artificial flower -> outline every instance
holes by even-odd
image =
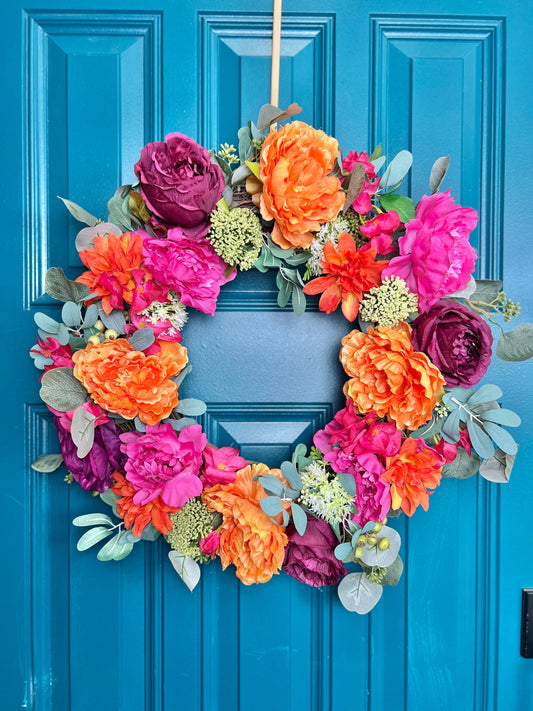
[[[299,534],[292,523],[287,529],[288,543],[285,553],[283,568],[285,572],[301,582],[314,587],[319,587],[325,585],[335,585],[347,571],[342,562],[336,558],[334,551],[338,541],[330,526],[324,521],[316,518],[308,514],[306,530],[303,535]]]
[[[333,476],[325,464],[317,461],[312,461],[300,474],[302,485],[300,497],[302,504],[308,508],[310,512],[329,523],[343,523],[349,514],[353,498],[343,485],[339,477]]]
[[[469,242],[469,234],[476,226],[478,217],[475,210],[456,205],[448,192],[423,197],[417,207],[416,218],[406,224],[406,234],[399,239],[400,256],[393,258],[384,272],[383,276],[397,276],[404,279],[410,291],[416,293],[419,298],[419,312],[425,312],[443,296],[449,295],[466,287],[475,268],[476,253]]]
[[[319,303],[319,309],[331,314],[341,302],[344,316],[351,321],[356,318],[363,293],[373,287],[378,286],[381,282],[381,274],[388,263],[385,261],[375,262],[377,252],[374,247],[368,246],[357,249],[353,238],[348,232],[343,232],[339,237],[337,251],[331,242],[326,242],[324,246],[324,257],[321,263],[323,276],[314,279],[306,284],[303,290],[305,294],[315,294],[322,293]]]
[[[146,426],[146,432],[128,432],[121,435],[121,450],[127,457],[125,468],[126,477],[135,487],[134,504],[144,505],[159,497],[166,505],[180,509],[188,501],[201,493],[203,485],[199,477],[203,451],[207,443],[207,439],[199,424],[184,427],[177,433],[169,422]]]
[[[237,470],[241,469],[247,466],[247,461],[239,455],[239,450],[229,447],[216,448],[208,445],[203,452],[204,460],[204,466],[202,472],[202,479],[207,487],[217,484],[225,484],[232,483],[235,479]]]
[[[491,328],[483,318],[457,302],[441,301],[419,316],[413,323],[412,341],[414,348],[427,354],[434,364],[438,367],[446,381],[447,388],[463,387],[467,389],[479,382],[487,370],[491,359],[493,338]]]
[[[150,523],[161,533],[165,535],[171,530],[173,525],[168,513],[177,512],[176,508],[166,505],[159,497],[143,505],[134,503],[134,498],[136,491],[132,484],[119,472],[114,472],[114,478],[115,482],[112,487],[113,492],[119,497],[116,501],[117,513],[124,521],[125,529],[132,528],[132,532],[135,537],[140,537],[145,527]]]
[[[202,549],[202,543],[213,531],[214,514],[198,499],[192,499],[187,501],[177,513],[170,514],[170,518],[173,524],[173,528],[167,535],[167,540],[172,549],[199,562],[207,562],[212,556]]]
[[[386,470],[382,476],[390,485],[393,510],[401,509],[406,515],[411,516],[419,504],[427,511],[429,504],[429,490],[434,489],[440,483],[443,458],[439,453],[425,444],[424,440],[413,438],[405,438],[398,454],[388,460]]]
[[[336,140],[300,121],[294,121],[276,129],[271,129],[262,147],[260,159],[260,177],[263,183],[261,198],[261,215],[266,220],[274,220],[272,240],[283,248],[309,247],[313,239],[312,232],[317,231],[321,224],[334,220],[345,202],[339,179],[331,175],[338,153],[338,144]]]
[[[96,403],[109,412],[114,412],[129,420],[138,416],[144,423],[153,425],[168,417],[178,402],[178,385],[170,379],[177,375],[185,366],[188,360],[185,348],[176,343],[174,353],[163,350],[153,355],[147,355],[134,349],[125,338],[98,344],[90,344],[85,348],[74,353],[74,375],[82,383]]]
[[[377,253],[381,255],[386,255],[394,251],[392,235],[397,231],[401,224],[398,213],[393,209],[388,212],[380,213],[366,223],[359,226],[359,229],[362,234],[369,239],[371,245],[377,249]]]
[[[202,538],[199,542],[199,548],[204,554],[214,558],[218,550],[220,543],[220,534],[216,531],[211,531],[206,537]]]
[[[360,308],[360,318],[364,321],[372,321],[383,327],[392,328],[418,310],[418,297],[409,291],[404,281],[398,277],[385,277],[382,284],[369,290],[364,296]]]
[[[39,352],[45,359],[51,359],[53,363],[44,363],[44,372],[59,367],[73,367],[72,353],[72,349],[69,344],[61,345],[58,340],[52,337],[48,337],[44,339],[37,338],[37,345],[29,352],[34,354]]]
[[[237,577],[246,585],[266,582],[282,568],[287,540],[284,527],[270,520],[260,507],[260,501],[267,495],[257,478],[271,473],[286,484],[279,469],[270,470],[263,464],[253,464],[238,471],[234,482],[205,489],[202,495],[202,499],[212,511],[217,511],[223,515],[223,522],[219,530],[220,534],[219,554],[224,570],[231,564],[235,564]]]
[[[204,236],[210,228],[209,216],[222,196],[224,185],[224,179],[221,169],[211,161],[208,151],[193,140],[179,133],[172,133],[167,135],[164,142],[151,142],[142,149],[140,158],[133,168],[140,182],[141,193],[148,208],[167,225],[178,226],[191,238]]]
[[[180,300],[178,296],[171,290],[167,290],[167,295],[161,300],[155,300],[151,301],[138,312],[130,311],[130,320],[132,325],[137,329],[147,327],[152,329],[156,339],[170,341],[181,342],[182,338],[181,331],[188,319],[185,305]]]
[[[352,399],[356,408],[363,413],[374,411],[379,417],[387,417],[395,422],[400,429],[407,428],[414,430],[428,421],[437,400],[437,394],[442,390],[445,381],[438,369],[433,365],[425,354],[415,351],[411,343],[409,326],[404,323],[401,328],[390,329],[381,327],[371,328],[365,333],[355,330],[343,338],[340,358],[345,371],[352,378],[344,385],[344,394]]]
[[[372,206],[370,197],[376,193],[379,187],[380,178],[376,175],[374,165],[370,162],[369,155],[365,152],[360,152],[350,151],[342,163],[343,170],[350,175],[356,163],[362,164],[365,170],[365,178],[358,196],[352,204],[353,209],[359,214],[365,214],[371,211]]]
[[[107,236],[94,236],[94,248],[83,250],[79,252],[80,259],[89,269],[75,280],[88,286],[92,294],[98,295],[86,301],[87,305],[99,299],[106,314],[110,314],[113,309],[124,310],[124,302],[131,305],[136,290],[142,289],[145,282],[151,280],[152,276],[143,265],[142,252],[143,239],[140,233],[130,232],[118,236],[112,233]]]
[[[179,228],[169,229],[166,238],[156,238],[148,237],[144,239],[143,251],[145,263],[157,281],[178,294],[182,303],[212,315],[215,313],[216,303],[221,286],[235,277],[236,269],[226,276],[227,264],[216,253],[210,242],[203,238],[190,238]]]

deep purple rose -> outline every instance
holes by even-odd
[[[460,386],[468,389],[480,380],[487,370],[491,357],[492,335],[491,330],[485,320],[459,303],[450,301],[441,301],[433,306],[413,322],[412,341],[414,348],[427,354],[431,360],[441,372],[446,381],[446,385],[451,388]]]
[[[342,562],[335,557],[334,550],[338,542],[335,535],[327,522],[307,514],[307,527],[302,537],[298,534],[293,524],[288,527],[286,531],[289,540],[285,553],[284,568],[286,572],[297,580],[311,586],[317,587],[336,584],[347,571],[344,567]]]
[[[142,149],[140,159],[133,167],[141,185],[141,190],[145,203],[155,216],[170,226],[180,226],[189,237],[205,236],[210,226],[209,217],[222,195],[225,183],[221,169],[212,163],[208,152],[194,141],[181,133],[172,133],[166,136],[166,142],[154,142],[148,144]]]
[[[81,459],[76,454],[77,449],[68,430],[64,428],[60,421],[60,417],[55,416],[54,422],[57,429],[60,446],[65,465],[79,483],[83,489],[100,492],[104,492],[111,486],[115,469],[124,474],[124,464],[127,457],[119,451],[121,443],[119,439],[120,431],[112,420],[100,424],[96,427],[93,447],[87,455]]]

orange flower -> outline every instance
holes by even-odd
[[[428,488],[434,489],[440,482],[443,459],[437,452],[426,445],[422,439],[406,438],[403,443],[398,454],[387,459],[386,470],[380,477],[390,484],[390,490],[392,501],[392,508],[396,510],[400,508],[406,515],[411,516],[419,504],[427,511],[429,503],[429,495]]]
[[[303,290],[306,294],[314,295],[322,292],[319,304],[319,309],[329,314],[333,312],[342,300],[342,310],[344,315],[349,321],[353,321],[357,316],[361,299],[364,292],[381,285],[381,273],[389,262],[385,261],[375,262],[377,248],[368,246],[357,249],[353,238],[348,232],[342,232],[338,241],[338,253],[332,243],[328,241],[324,246],[324,259],[320,262],[324,276],[319,277],[306,284]]]
[[[125,338],[94,345],[90,344],[84,349],[74,353],[74,375],[85,387],[95,402],[105,410],[116,413],[127,419],[132,419],[138,416],[146,424],[154,425],[169,415],[178,402],[178,385],[170,379],[181,371],[188,361],[186,349],[178,344],[173,344],[173,352],[164,351],[148,356],[134,349]]]
[[[88,304],[101,297],[103,310],[108,314],[114,309],[123,309],[123,301],[132,305],[134,290],[142,287],[143,283],[152,279],[151,275],[142,265],[142,249],[143,241],[141,235],[134,233],[125,233],[119,237],[112,233],[107,236],[95,236],[94,241],[94,249],[85,249],[79,253],[81,260],[89,269],[75,280],[87,285],[93,293],[99,296],[85,302]]]
[[[237,472],[235,481],[229,484],[216,485],[203,491],[202,500],[211,510],[221,512],[224,518],[220,531],[220,544],[219,553],[224,570],[232,563],[236,566],[236,575],[246,585],[266,582],[282,568],[287,540],[284,527],[272,522],[261,508],[259,502],[267,495],[259,482],[253,477],[273,474],[287,485],[278,469],[269,470],[263,463],[245,467]]]
[[[125,528],[129,529],[133,524],[132,534],[137,537],[141,535],[146,525],[151,522],[158,531],[165,535],[174,527],[168,513],[176,513],[179,509],[167,505],[158,497],[146,505],[137,505],[133,503],[133,498],[137,491],[129,481],[121,474],[115,471],[114,476],[115,482],[112,489],[115,494],[122,497],[116,501],[118,515],[124,519]]]
[[[369,328],[367,334],[355,329],[342,340],[340,359],[345,371],[352,378],[344,385],[344,394],[352,399],[357,409],[362,413],[374,412],[381,417],[387,417],[395,422],[399,428],[416,429],[428,421],[436,402],[436,396],[442,390],[445,381],[440,372],[424,354],[414,350],[410,338],[411,328],[401,321],[401,326],[393,329],[381,327]]]
[[[335,219],[344,203],[344,196],[339,179],[329,175],[333,169],[338,153],[338,144],[336,140],[300,121],[295,121],[275,130],[271,129],[262,147],[260,161],[260,177],[263,182],[260,207],[263,219],[275,221],[271,239],[283,248],[309,247],[313,239],[311,232],[319,229],[321,224]]]

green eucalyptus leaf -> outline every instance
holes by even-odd
[[[282,278],[279,286],[279,290],[277,298],[278,307],[283,308],[287,305],[291,295],[293,289],[293,285],[289,282]],[[278,271],[278,276],[280,273]]]
[[[200,580],[201,572],[200,567],[194,559],[186,556],[174,550],[171,550],[168,555],[173,567],[191,592],[192,592]]]
[[[265,255],[263,259],[264,266],[270,268],[278,267],[282,265],[281,259],[274,256],[270,250],[266,250]]]
[[[41,382],[40,396],[42,400],[53,408],[61,412],[65,412],[76,409],[80,405],[87,401],[88,397],[88,393],[79,381],[74,376],[72,367],[58,367],[44,373]]]
[[[38,328],[50,334],[55,335],[59,332],[59,329],[61,324],[52,318],[41,312],[36,312],[34,315],[34,320]]]
[[[295,466],[292,462],[284,461],[281,465],[281,470],[284,477],[292,488],[297,491],[301,491],[303,485],[301,479]]]
[[[95,545],[113,533],[113,530],[100,526],[98,526],[87,531],[82,535],[77,544],[77,548],[79,551],[83,551]]]
[[[175,411],[183,415],[191,417],[197,417],[203,415],[206,411],[207,408],[206,403],[201,400],[194,398],[186,398],[180,400],[175,408]]]
[[[261,476],[257,479],[263,487],[267,492],[280,497],[283,496],[284,488],[282,482],[275,476],[270,474],[268,475]]]
[[[412,438],[430,439],[436,435],[440,433],[443,420],[440,418],[434,416],[424,425],[423,425],[416,430],[410,432],[409,437]]]
[[[474,451],[470,456],[469,456],[467,451],[462,447],[458,447],[455,459],[451,462],[445,463],[442,469],[442,477],[464,479],[468,478],[476,474],[479,470],[481,461]]]
[[[306,308],[306,298],[301,287],[294,285],[292,292],[292,306],[294,313],[298,316],[304,315]]]
[[[297,266],[305,263],[309,261],[311,254],[307,249],[306,251],[295,253],[292,255],[284,257],[284,261],[288,264],[292,266]]]
[[[380,181],[380,189],[385,191],[393,188],[399,185],[410,169],[412,164],[413,158],[412,154],[406,150],[402,150],[393,158]]]
[[[496,401],[501,398],[503,393],[498,386],[491,384],[487,384],[472,393],[465,402],[471,410],[474,406],[482,404],[488,401]]]
[[[484,422],[483,428],[497,446],[501,450],[510,455],[516,455],[518,448],[517,443],[509,432],[498,425],[491,422]]]
[[[177,420],[172,418],[165,420],[165,423],[169,423],[175,431],[181,431],[184,427],[188,427],[193,425],[198,424],[196,420],[192,418],[188,417],[183,417]]]
[[[77,221],[87,224],[89,227],[93,227],[97,225],[100,221],[99,219],[93,216],[83,208],[75,203],[67,199],[57,196],[63,202],[70,213]]]
[[[113,492],[111,488],[110,488],[105,491],[100,493],[100,497],[103,502],[110,506],[114,504],[119,497]]]
[[[364,573],[352,573],[345,576],[340,582],[338,586],[338,595],[341,602],[347,610],[356,612],[359,614],[366,614],[371,611],[379,601],[383,592],[383,587],[372,583]]]
[[[301,112],[302,108],[296,103],[293,103],[284,110],[270,104],[266,104],[261,107],[257,123],[257,129],[262,132],[274,123],[283,121]]]
[[[148,327],[144,327],[136,330],[132,335],[128,337],[128,341],[134,350],[143,351],[150,347],[155,342],[155,337],[153,329]]]
[[[300,536],[304,535],[307,525],[307,516],[305,512],[298,504],[293,502],[291,508],[292,519],[297,532]]]
[[[395,529],[387,526],[383,526],[379,534],[379,539],[386,537],[389,541],[389,547],[382,552],[377,545],[365,545],[362,549],[362,555],[361,559],[364,564],[370,566],[377,566],[383,568],[389,567],[395,560],[399,552],[401,545],[401,537]]]
[[[380,142],[369,157],[369,162],[373,162],[377,159],[382,157],[382,145]]]
[[[437,193],[448,171],[450,161],[449,156],[443,156],[436,160],[432,167],[430,175],[429,183],[431,194]]]
[[[353,548],[351,542],[344,542],[336,546],[334,550],[335,557],[339,560],[346,562],[349,560],[353,560]]]
[[[71,302],[79,303],[86,299],[90,292],[89,287],[84,284],[74,281],[68,280],[61,268],[52,267],[47,271],[45,279],[45,291],[50,297],[63,302],[73,301]]]
[[[252,141],[251,132],[248,126],[239,128],[237,136],[239,140],[238,145],[238,150],[240,163],[243,164],[249,159],[253,150],[253,145]]]
[[[148,523],[143,530],[141,534],[141,539],[153,542],[158,539],[161,535],[160,531],[155,528],[152,523]]]
[[[503,282],[500,280],[476,280],[476,290],[472,296],[472,300],[482,302],[486,304],[489,304],[495,300],[503,287]]]
[[[476,423],[469,419],[467,422],[467,427],[471,443],[477,454],[483,459],[489,459],[493,457],[495,449],[490,438]]]
[[[192,370],[192,365],[189,365],[181,371],[178,375],[171,379],[178,385],[178,388],[182,383],[185,378]]]
[[[268,516],[273,517],[277,515],[281,512],[282,508],[280,498],[279,496],[268,496],[260,500],[260,504],[261,508]]]
[[[35,461],[31,464],[31,468],[36,471],[42,473],[50,473],[56,471],[63,463],[63,458],[61,454],[44,454],[37,457]]]
[[[478,472],[487,480],[496,483],[508,483],[515,460],[515,455],[507,454],[500,449],[497,449],[493,458],[482,461]]]
[[[94,249],[94,241],[96,236],[107,236],[111,233],[118,235],[141,226],[141,223],[137,221],[131,216],[131,220],[125,221],[121,213],[120,225],[109,222],[102,222],[95,226],[82,228],[77,234],[75,240],[75,246],[78,252],[84,251],[86,249]],[[109,208],[112,201],[107,204]]]
[[[369,161],[373,164],[375,173],[378,173],[386,162],[386,156],[381,156],[371,161]]]
[[[286,510],[284,509],[282,509],[283,526],[287,527],[289,524],[289,516]],[[278,523],[275,520],[271,519],[274,523]]]
[[[113,526],[113,522],[111,518],[105,514],[99,513],[95,513],[91,514],[87,514],[79,516],[73,519],[72,524],[77,527],[98,526]]]
[[[84,318],[81,327],[84,329],[92,328],[96,322],[98,318],[98,309],[96,304],[92,303],[86,310]]]
[[[380,200],[382,207],[387,211],[395,210],[397,212],[400,219],[403,223],[407,223],[411,220],[415,218],[416,212],[415,206],[412,200],[402,195],[394,194],[388,195],[381,195]]]
[[[107,541],[104,545],[99,551],[97,555],[97,559],[103,562],[113,560],[115,553],[117,553],[121,547],[121,536],[120,532]]]
[[[110,314],[106,314],[99,302],[98,307],[98,313],[99,317],[102,321],[107,329],[115,329],[119,335],[124,333],[126,324],[124,314],[121,310],[114,309]]]
[[[401,578],[403,571],[403,562],[400,556],[398,555],[395,561],[387,568],[387,572],[382,580],[382,585],[396,586]]]
[[[82,321],[80,308],[75,302],[69,301],[63,304],[61,315],[63,323],[67,326],[73,328],[79,327]]]
[[[344,473],[337,474],[339,479],[342,486],[345,490],[351,497],[355,497],[356,493],[356,485],[354,476],[350,474]]]
[[[232,175],[232,179],[231,183],[233,187],[234,186],[244,181],[248,176],[252,175],[252,172],[246,163],[245,163],[236,168]]]
[[[521,419],[518,414],[517,414],[511,410],[504,408],[498,408],[496,409],[490,409],[483,412],[481,416],[483,420],[510,427],[518,427],[521,423]]]
[[[132,551],[135,543],[125,540],[123,537],[120,541],[120,545],[118,550],[115,553],[112,560],[119,561],[127,557]]]
[[[512,331],[504,333],[500,335],[496,349],[496,354],[501,360],[512,362],[519,362],[527,360],[533,356],[533,324],[526,323],[516,326]]]
[[[96,417],[90,413],[81,405],[74,411],[71,424],[71,435],[73,442],[77,448],[77,456],[82,460],[91,450],[94,443],[95,425]]]
[[[55,337],[61,345],[68,345],[70,338],[70,334],[66,326],[62,323],[61,323],[58,331]]]

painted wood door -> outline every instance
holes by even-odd
[[[2,498],[3,528],[1,710],[61,711],[286,709],[290,711],[355,709],[517,711],[533,705],[533,661],[519,657],[520,588],[533,586],[532,534],[528,524],[533,496],[529,467],[532,451],[531,365],[493,365],[488,375],[504,388],[506,404],[522,414],[521,448],[511,483],[502,489],[478,479],[443,482],[428,511],[400,524],[407,570],[398,588],[386,591],[379,606],[366,618],[344,611],[333,590],[308,589],[282,574],[266,586],[247,588],[213,564],[206,568],[200,588],[191,595],[170,567],[163,544],[141,546],[123,563],[98,563],[93,552],[78,553],[71,518],[96,509],[91,496],[62,482],[62,474],[44,476],[29,470],[36,454],[58,450],[52,423],[38,397],[38,376],[25,353],[34,341],[33,312],[57,308],[44,296],[44,275],[48,266],[67,266],[72,277],[81,270],[73,244],[76,227],[55,196],[67,196],[99,215],[116,186],[129,181],[142,145],[177,129],[209,147],[236,140],[236,130],[268,100],[271,0],[113,0],[109,3],[82,0],[4,0],[2,7],[3,184],[0,197],[3,226],[4,377]],[[532,152],[533,80],[531,76],[533,8],[529,2],[383,0],[377,5],[358,0],[284,1],[280,105],[296,101],[305,108],[301,118],[337,137],[343,150],[366,150],[382,142],[387,155],[408,147],[415,157],[409,191],[418,198],[426,191],[430,165],[440,154],[451,156],[449,183],[458,202],[479,209],[479,276],[504,279],[511,296],[522,300],[524,320],[533,319],[533,300],[528,253],[529,162]],[[186,340],[194,370],[187,383],[188,392],[209,402],[205,426],[214,444],[238,443],[246,457],[276,464],[329,419],[340,403],[341,372],[336,363],[338,345],[347,323],[312,311],[299,318],[275,306],[274,284],[256,274],[226,288],[215,318],[198,315],[187,325]]]

